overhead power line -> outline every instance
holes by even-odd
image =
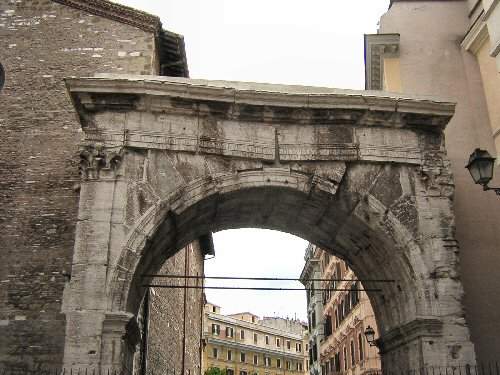
[[[349,279],[327,279],[321,278],[299,279],[295,278],[257,277],[248,277],[226,276],[200,276],[182,275],[160,274],[143,274],[142,277],[163,278],[168,278],[172,279],[176,278],[183,279],[203,279],[226,280],[241,280],[264,281],[301,281],[305,282],[314,281],[337,281],[335,282],[347,281],[378,282],[392,283],[397,280],[391,279],[359,279],[355,278]]]
[[[208,289],[231,290],[245,290],[268,291],[305,291],[309,290],[318,291],[365,291],[380,292],[383,290],[379,288],[356,289],[346,288],[322,288],[318,289],[306,288],[283,288],[261,287],[235,287],[213,286],[198,286],[174,285],[152,284],[144,284],[143,287],[151,287],[171,289]]]

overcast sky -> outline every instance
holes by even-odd
[[[157,15],[161,18],[164,28],[184,35],[191,78],[198,78],[296,84],[357,89],[364,89],[364,65],[363,34],[376,33],[378,20],[387,9],[390,0],[121,0],[117,2]],[[303,258],[306,242],[290,235],[278,232],[252,229],[223,231],[214,235],[216,258],[206,261],[206,275],[277,277],[298,277],[303,267]],[[278,315],[306,319],[306,304],[304,292],[218,292],[208,290],[207,295],[209,300],[222,306],[223,313],[251,311],[261,316],[271,316]],[[300,287],[298,283],[273,283],[272,286]],[[271,284],[252,282],[238,285],[267,286]]]

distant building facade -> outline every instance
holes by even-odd
[[[206,302],[204,317],[204,341],[202,365],[204,371],[215,367],[226,371],[226,375],[303,375],[307,373],[307,344],[308,340],[306,328],[300,321],[280,318],[261,318],[249,312],[240,313],[231,315],[222,315],[219,306]]]
[[[477,148],[486,149],[494,156],[500,152],[500,7],[499,1],[483,0],[392,0],[389,10],[381,17],[378,34],[365,36],[365,51],[366,89],[390,91],[408,94],[428,95],[457,103],[456,111],[445,131],[445,144],[454,178],[454,202],[456,233],[449,239],[450,243],[457,240],[460,246],[460,274],[452,276],[463,281],[465,311],[460,312],[468,324],[478,361],[497,361],[500,344],[500,321],[497,316],[500,305],[500,278],[496,275],[500,264],[500,214],[498,197],[492,192],[484,192],[474,184],[465,166],[471,153]],[[446,274],[448,270],[437,267],[435,271],[421,277],[438,280]],[[500,171],[496,167],[496,178],[491,182],[491,186],[500,186]],[[454,355],[459,357],[463,347],[459,342]],[[446,298],[441,298],[439,304],[448,304]]]
[[[363,287],[346,263],[314,245],[310,244],[306,250],[306,263],[300,278],[308,289],[309,330],[311,338],[310,345],[312,349],[311,358],[311,375],[317,374],[328,375],[339,373],[349,375],[364,375],[378,373],[381,368],[380,358],[376,347],[371,347],[367,342],[364,335],[365,330],[369,325],[373,328],[378,336],[375,317],[366,292],[360,291]],[[314,348],[318,344],[318,355]]]
[[[309,341],[309,373],[312,375],[317,375],[321,373],[321,366],[319,358],[319,352],[322,341],[324,337],[324,325],[321,286],[321,282],[312,280],[321,278],[320,257],[322,250],[311,244],[306,248],[305,261],[305,265],[301,273],[300,278],[307,290],[307,309],[308,319]]]

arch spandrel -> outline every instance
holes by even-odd
[[[369,293],[381,334],[383,360],[387,366],[400,357],[400,364],[414,368],[427,364],[451,363],[450,347],[460,343],[459,360],[463,363],[474,361],[474,355],[463,316],[456,258],[457,247],[453,239],[452,181],[442,144],[442,130],[453,113],[453,104],[381,93],[301,87],[143,77],[108,77],[67,80],[85,134],[82,192],[80,210],[86,221],[81,225],[74,251],[80,265],[73,271],[81,274],[72,284],[69,293],[82,293],[86,298],[69,298],[66,308],[70,326],[87,301],[93,301],[92,308],[102,310],[105,327],[107,314],[135,314],[143,293],[141,275],[154,272],[175,251],[207,232],[244,227],[276,229],[297,235],[345,259],[361,279],[396,279],[395,283],[364,285],[382,288],[381,293]],[[99,293],[86,289],[86,261],[105,275]],[[69,348],[67,362],[78,362],[77,349]],[[103,229],[103,217],[114,224]],[[104,364],[107,357],[104,351],[101,355]],[[96,336],[98,332],[80,333]],[[87,241],[83,252],[82,241]]]

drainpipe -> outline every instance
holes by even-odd
[[[187,299],[187,294],[188,278],[186,277],[184,280],[184,296],[183,319],[183,334],[182,357],[182,371],[181,375],[186,375],[185,371],[186,349],[186,321]],[[188,275],[189,263],[189,256],[188,249],[190,245],[185,246],[185,261],[184,276],[189,276]]]
[[[204,309],[205,300],[204,291],[204,280],[202,279],[197,279],[197,285],[201,282],[202,288],[199,290],[201,291],[200,298],[200,329],[199,352],[199,375],[202,375],[202,364],[203,358],[202,360],[203,352],[203,343]],[[204,262],[202,259],[202,267],[204,267]],[[204,269],[202,269],[202,275],[204,275]],[[197,273],[198,277],[199,273]]]
[[[149,325],[150,303],[150,289],[148,288],[145,295],[144,306],[144,317],[143,334],[141,346],[142,346],[141,351],[141,375],[147,375],[147,357],[148,347]]]

